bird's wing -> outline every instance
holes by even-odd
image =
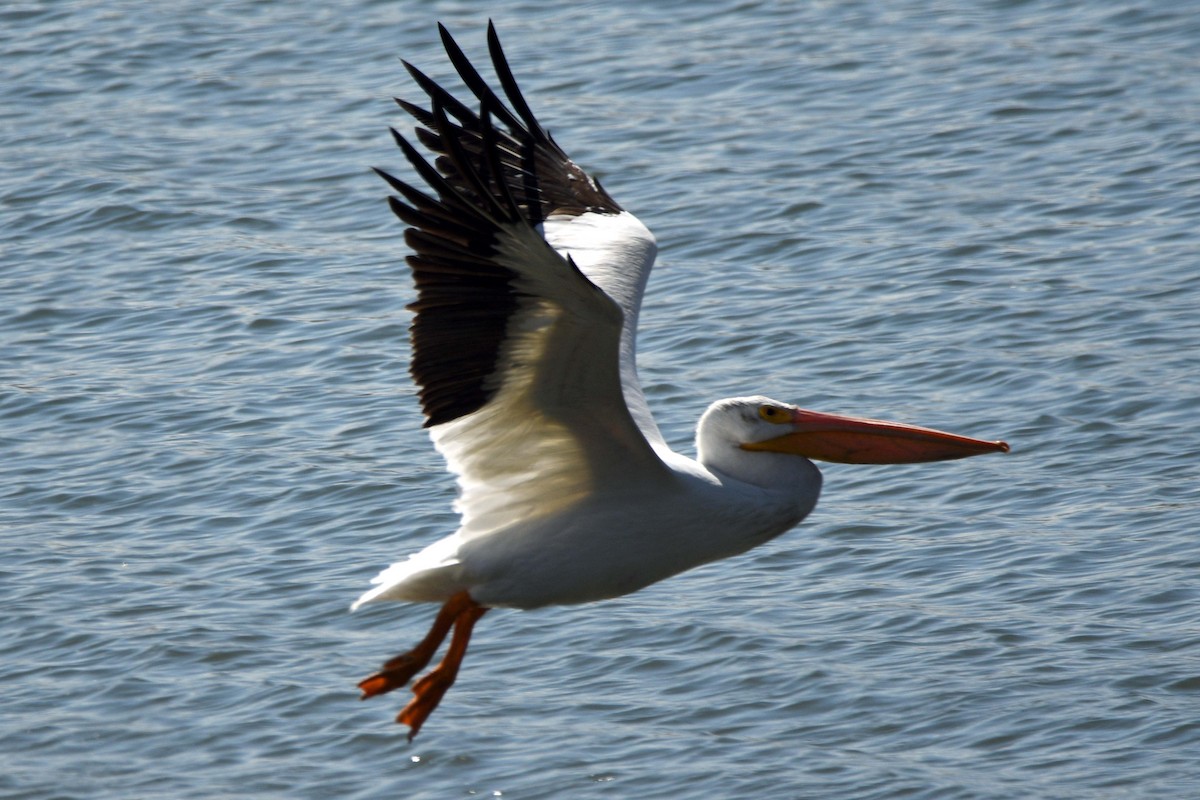
[[[419,122],[418,139],[438,155],[433,167],[398,133],[394,137],[432,195],[380,171],[399,196],[389,198],[394,213],[409,226],[406,235],[418,297],[412,305],[412,372],[435,444],[459,479],[463,536],[471,537],[494,532],[517,520],[553,513],[587,496],[634,487],[648,491],[671,474],[646,435],[658,436],[633,373],[632,325],[655,248],[653,236],[564,154],[532,117],[513,80],[493,29],[489,26],[489,44],[501,83],[519,118],[488,88],[443,27],[442,36],[450,57],[481,105],[476,114],[410,65],[410,71],[431,99],[429,110],[399,101]]]
[[[492,90],[444,27],[438,26],[447,53],[463,81],[481,105],[478,114],[406,61],[405,65],[418,84],[451,120],[447,133],[477,160],[483,143],[483,113],[504,126],[495,132],[497,156],[503,167],[504,182],[527,222],[539,228],[546,241],[564,258],[570,257],[581,271],[619,305],[624,316],[621,340],[620,365],[623,393],[634,421],[655,448],[668,448],[652,416],[638,378],[636,366],[636,336],[641,299],[657,252],[653,235],[637,218],[623,210],[595,179],[574,163],[537,121],[516,83],[493,26],[489,21],[488,44],[495,71],[514,112]],[[422,125],[415,130],[419,140],[439,157],[434,161],[440,173],[458,190],[468,188],[453,165],[431,111],[400,99],[396,101]]]

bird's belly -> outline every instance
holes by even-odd
[[[661,497],[644,504],[634,502],[608,503],[593,501],[549,517],[520,525],[464,543],[459,553],[472,596],[483,605],[523,608],[588,602],[621,596],[702,564],[741,553],[794,526],[803,515],[790,510],[755,508],[748,514],[741,509],[714,508],[701,501],[685,507],[664,508]]]

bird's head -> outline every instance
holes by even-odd
[[[954,459],[992,452],[1007,452],[1009,448],[1005,442],[982,440],[911,425],[815,412],[760,396],[721,400],[711,406],[702,417],[697,432],[697,446],[702,463],[726,460],[733,454],[726,452],[724,459],[720,451],[734,449],[751,453],[780,453],[839,463],[878,464],[914,463]]]

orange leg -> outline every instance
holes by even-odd
[[[410,725],[409,742],[416,736],[424,722],[437,707],[445,693],[455,681],[468,645],[473,626],[489,610],[471,601],[471,605],[461,612],[456,619],[450,645],[440,665],[413,685],[414,697],[397,716],[397,722]]]
[[[426,637],[412,650],[399,655],[385,663],[382,669],[359,683],[363,699],[387,692],[404,685],[418,672],[426,666],[452,627],[453,633],[448,651],[439,666],[412,686],[415,696],[399,714],[396,721],[410,726],[409,741],[413,738],[455,680],[467,647],[474,624],[488,609],[479,605],[464,591],[453,596],[443,605]]]
[[[360,682],[357,686],[363,691],[362,700],[404,686],[413,676],[427,665],[462,611],[474,603],[465,591],[453,596],[443,605],[426,637],[414,648],[387,661],[379,671]]]

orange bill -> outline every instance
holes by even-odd
[[[745,450],[789,453],[825,461],[860,464],[893,464],[926,462],[955,459],[994,452],[1009,452],[1009,445],[1002,441],[988,441],[906,424],[859,418],[795,409],[790,421],[780,426],[791,430],[776,438],[740,445]]]

